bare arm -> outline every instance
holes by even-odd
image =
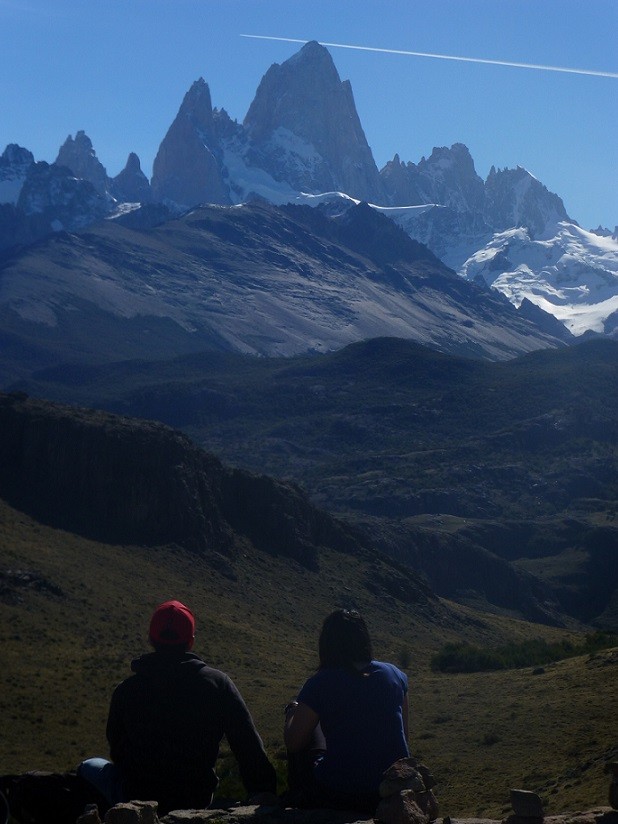
[[[300,751],[308,745],[311,739],[313,732],[319,721],[319,715],[307,705],[301,702],[292,710],[287,714],[284,729],[284,740],[287,750],[292,753]]]
[[[405,694],[402,703],[402,715],[404,732],[406,741],[408,740],[409,732],[409,707],[408,696],[409,695]]]

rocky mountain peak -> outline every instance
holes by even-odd
[[[137,154],[132,151],[128,156],[127,161],[125,165],[124,171],[134,174],[141,171],[141,167],[140,160]]]
[[[290,58],[286,63],[291,64],[304,65],[315,69],[320,67],[327,72],[338,74],[329,51],[317,41],[313,40],[305,43],[303,47]]]
[[[230,204],[229,195],[222,176],[221,151],[215,127],[209,86],[202,78],[198,78],[186,93],[176,117],[161,143],[153,165],[152,192],[155,199],[165,202],[170,201],[180,206],[188,207],[205,202],[220,204]]]
[[[55,164],[67,167],[78,178],[88,180],[101,195],[106,193],[108,182],[106,170],[97,157],[91,141],[84,131],[80,129],[74,139],[70,134],[60,149]]]
[[[534,237],[543,234],[546,228],[560,221],[570,221],[561,198],[547,189],[542,183],[523,167],[518,166],[514,169],[497,170],[492,166],[485,184],[485,211],[487,223],[496,231],[502,231],[514,227],[526,227]]]
[[[194,129],[198,131],[205,140],[212,141],[213,137],[213,114],[211,96],[209,86],[201,76],[198,80],[194,81],[184,97],[177,117],[189,119]]]
[[[360,123],[349,81],[342,82],[328,50],[312,40],[284,63],[272,65],[263,77],[244,121],[244,126],[255,148],[251,162],[264,167],[276,180],[288,182],[293,188],[313,192],[340,190],[360,199],[379,203],[384,197],[377,168]]]
[[[30,151],[16,144],[8,144],[0,158],[0,203],[16,203],[29,170],[34,164],[34,157]]]
[[[403,164],[397,154],[380,172],[390,202],[394,205],[416,205],[432,203],[451,207],[458,211],[479,213],[483,211],[484,187],[482,179],[477,175],[473,160],[467,147],[460,142],[449,147],[435,147],[427,160],[424,156],[418,164],[411,163]]]
[[[30,166],[34,161],[34,156],[30,151],[16,144],[8,144],[0,158],[0,167],[5,167],[10,166],[17,167]]]
[[[41,161],[31,167],[22,188],[16,205],[26,216],[36,216],[39,223],[48,231],[57,231],[61,229],[75,230],[84,228],[107,214],[109,210],[108,198],[101,194],[87,178],[76,177],[63,165],[51,164]]]
[[[152,197],[149,181],[141,169],[139,157],[132,151],[128,157],[125,167],[110,183],[110,192],[119,202],[143,203],[147,203],[151,201]]]

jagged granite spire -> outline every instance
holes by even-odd
[[[476,172],[473,160],[468,149],[464,144],[456,143],[449,148],[445,147],[434,148],[429,159],[422,158],[418,164],[410,163],[402,163],[398,155],[388,162],[380,173],[390,201],[394,206],[415,205],[432,203],[451,207],[459,211],[469,211],[475,213],[482,213],[484,200],[484,183]]]
[[[547,226],[552,226],[559,221],[570,221],[562,200],[559,196],[549,191],[542,183],[523,167],[519,166],[515,169],[497,170],[493,166],[485,183],[485,213],[488,224],[496,231],[502,231],[515,227],[525,227],[535,236],[541,235]]]
[[[8,203],[15,204],[19,197],[24,182],[29,171],[34,166],[34,157],[30,151],[16,144],[8,144],[0,158],[0,203]]]
[[[127,162],[124,168],[117,176],[112,179],[110,186],[110,190],[113,196],[118,200],[122,202],[143,203],[147,203],[152,200],[152,196],[149,181],[142,171],[139,158],[135,153],[131,152],[128,157]]]
[[[152,193],[155,200],[170,201],[181,206],[187,207],[202,203],[229,204],[230,198],[223,180],[219,158],[220,148],[215,128],[209,87],[201,77],[194,82],[185,96],[175,119],[169,129],[160,146],[153,165]]]
[[[383,190],[378,171],[359,119],[349,81],[341,81],[328,49],[312,40],[284,63],[272,65],[263,77],[244,121],[250,140],[256,148],[256,165],[262,165],[276,180],[285,180],[294,188],[314,192],[340,190],[354,197],[375,202],[384,202]]]
[[[108,179],[105,167],[100,162],[97,157],[91,141],[84,131],[80,129],[73,140],[70,134],[60,149],[55,164],[69,168],[76,177],[89,181],[100,194],[105,194],[108,186]]]

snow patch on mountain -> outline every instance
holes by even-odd
[[[606,331],[605,323],[611,314],[618,309],[618,242],[611,237],[603,237],[585,230],[573,223],[562,221],[551,228],[547,227],[543,237],[535,238],[527,228],[522,227],[498,233],[482,248],[470,255],[458,272],[470,281],[480,278],[488,285],[505,295],[514,305],[519,306],[525,298],[561,320],[573,334],[580,335],[589,330],[601,333]]]
[[[223,151],[223,164],[227,171],[230,197],[233,204],[238,205],[253,199],[260,198],[275,205],[283,205],[287,204],[317,206],[332,203],[340,203],[342,210],[357,204],[361,201],[342,192],[335,191],[316,193],[298,191],[285,182],[274,179],[265,169],[251,164],[247,144],[236,137],[222,141]],[[295,135],[288,133],[281,144],[301,148]],[[308,157],[313,157],[312,150],[308,143],[303,145]]]

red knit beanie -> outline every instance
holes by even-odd
[[[149,636],[152,643],[159,645],[189,645],[194,638],[195,630],[195,622],[194,617],[190,609],[179,601],[171,600],[159,605],[153,613],[150,624]]]

